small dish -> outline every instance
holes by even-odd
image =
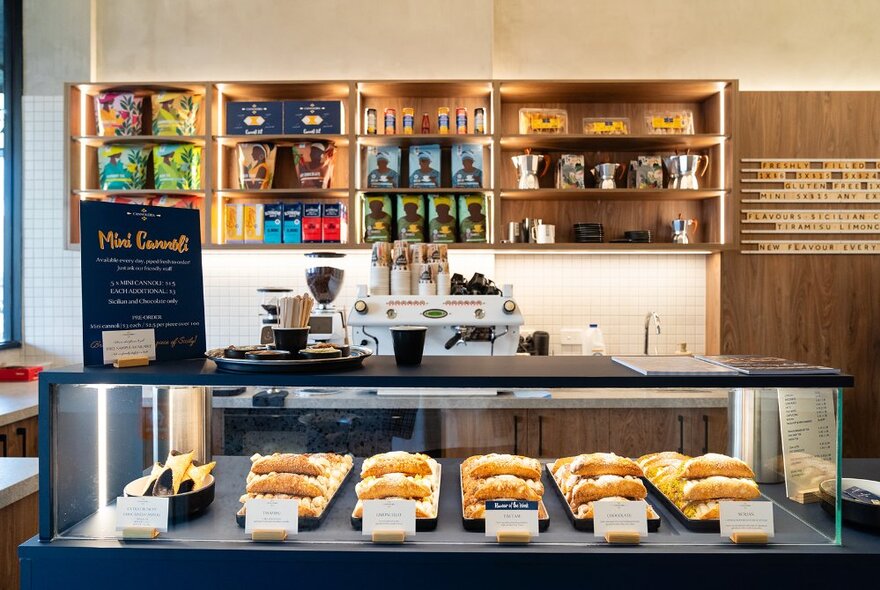
[[[263,361],[276,360],[287,360],[291,358],[291,353],[285,350],[258,350],[256,351],[245,353],[245,359],[250,360],[259,360]]]
[[[298,354],[302,358],[311,360],[320,359],[326,359],[339,358],[343,356],[341,351],[334,347],[324,347],[320,348],[307,348],[300,350]]]

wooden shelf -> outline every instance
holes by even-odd
[[[702,80],[586,81],[501,81],[500,86],[501,102],[577,103],[581,102],[604,103],[680,103],[704,101],[724,90],[729,83],[725,81]]]
[[[604,136],[573,134],[555,135],[530,134],[501,136],[500,142],[503,149],[522,150],[529,148],[538,149],[562,150],[597,151],[609,152],[624,151],[694,149],[702,149],[720,145],[728,140],[728,136],[716,134],[670,135],[632,135]]]
[[[91,197],[114,196],[189,196],[204,197],[206,191],[204,189],[194,190],[161,190],[153,189],[131,190],[110,190],[88,189],[75,189],[71,192],[85,198]]]
[[[484,81],[366,81],[357,83],[358,90],[362,97],[381,97],[434,98],[457,97],[464,98],[489,97],[492,92],[492,83],[487,80]],[[450,105],[453,115],[456,105]]]
[[[126,136],[103,136],[87,135],[85,136],[73,136],[71,139],[76,142],[91,146],[99,146],[109,144],[143,144],[147,143],[158,144],[175,144],[182,143],[204,145],[208,140],[207,136],[164,136],[148,135]]]
[[[415,145],[438,144],[445,147],[463,144],[491,145],[493,136],[484,134],[421,134],[405,135],[401,134],[389,135],[377,134],[375,135],[358,135],[357,140],[360,145],[371,146],[384,146],[388,145],[406,147]]]
[[[215,244],[202,246],[206,249],[216,249],[223,250],[227,249],[240,250],[325,250],[368,251],[372,249],[372,243],[309,243],[283,244]],[[456,250],[491,250],[497,246],[489,243],[453,243],[446,244],[449,249]]]
[[[291,144],[303,142],[332,142],[338,147],[344,147],[349,145],[349,138],[347,135],[325,134],[268,134],[264,135],[220,135],[214,136],[214,140],[221,145],[228,146],[234,146],[240,143],[273,142],[274,143],[287,143]]]
[[[288,195],[301,197],[306,196],[313,198],[334,198],[347,199],[349,195],[349,189],[345,188],[337,189],[284,188],[277,188],[273,189],[218,189],[213,192],[227,197],[246,198],[275,197]]]
[[[559,189],[511,190],[501,189],[500,194],[501,199],[520,200],[561,201],[668,201],[691,200],[703,200],[720,197],[726,192],[722,190],[689,190],[667,189],[601,189],[591,188],[589,189]]]
[[[396,194],[464,194],[491,193],[493,189],[477,188],[469,189],[465,188],[392,188],[388,189],[376,188],[371,188],[367,189],[359,189],[357,192],[364,194],[387,194],[391,193]]]
[[[702,243],[680,244],[654,242],[650,243],[609,243],[565,243],[543,244],[521,243],[502,243],[493,245],[492,248],[502,253],[512,251],[525,254],[558,251],[609,251],[665,253],[688,252],[720,252],[728,248],[726,244],[714,243]]]

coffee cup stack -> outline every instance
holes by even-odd
[[[381,242],[373,243],[369,281],[369,290],[372,295],[391,295],[390,288],[391,275],[390,277],[391,261],[390,244]]]

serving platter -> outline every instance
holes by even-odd
[[[215,484],[214,475],[208,474],[203,487],[194,491],[159,497],[165,497],[169,499],[169,517],[172,522],[179,522],[187,520],[205,511],[215,498]],[[124,488],[123,493],[125,497],[143,497],[138,491],[142,489],[153,476],[147,475],[129,482]]]
[[[241,358],[226,358],[224,354],[225,348],[212,349],[205,353],[207,358],[214,362],[219,371],[245,373],[294,373],[342,371],[360,368],[365,360],[373,354],[371,349],[359,346],[351,346],[350,354],[344,357],[321,359],[256,360]]]

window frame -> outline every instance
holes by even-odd
[[[4,218],[3,222],[4,258],[3,273],[4,329],[0,337],[0,349],[21,347],[22,334],[22,163],[22,56],[23,50],[22,27],[22,0],[4,0],[4,42],[3,46],[5,70],[4,74],[6,97],[5,143],[3,164],[5,168],[4,181]]]

